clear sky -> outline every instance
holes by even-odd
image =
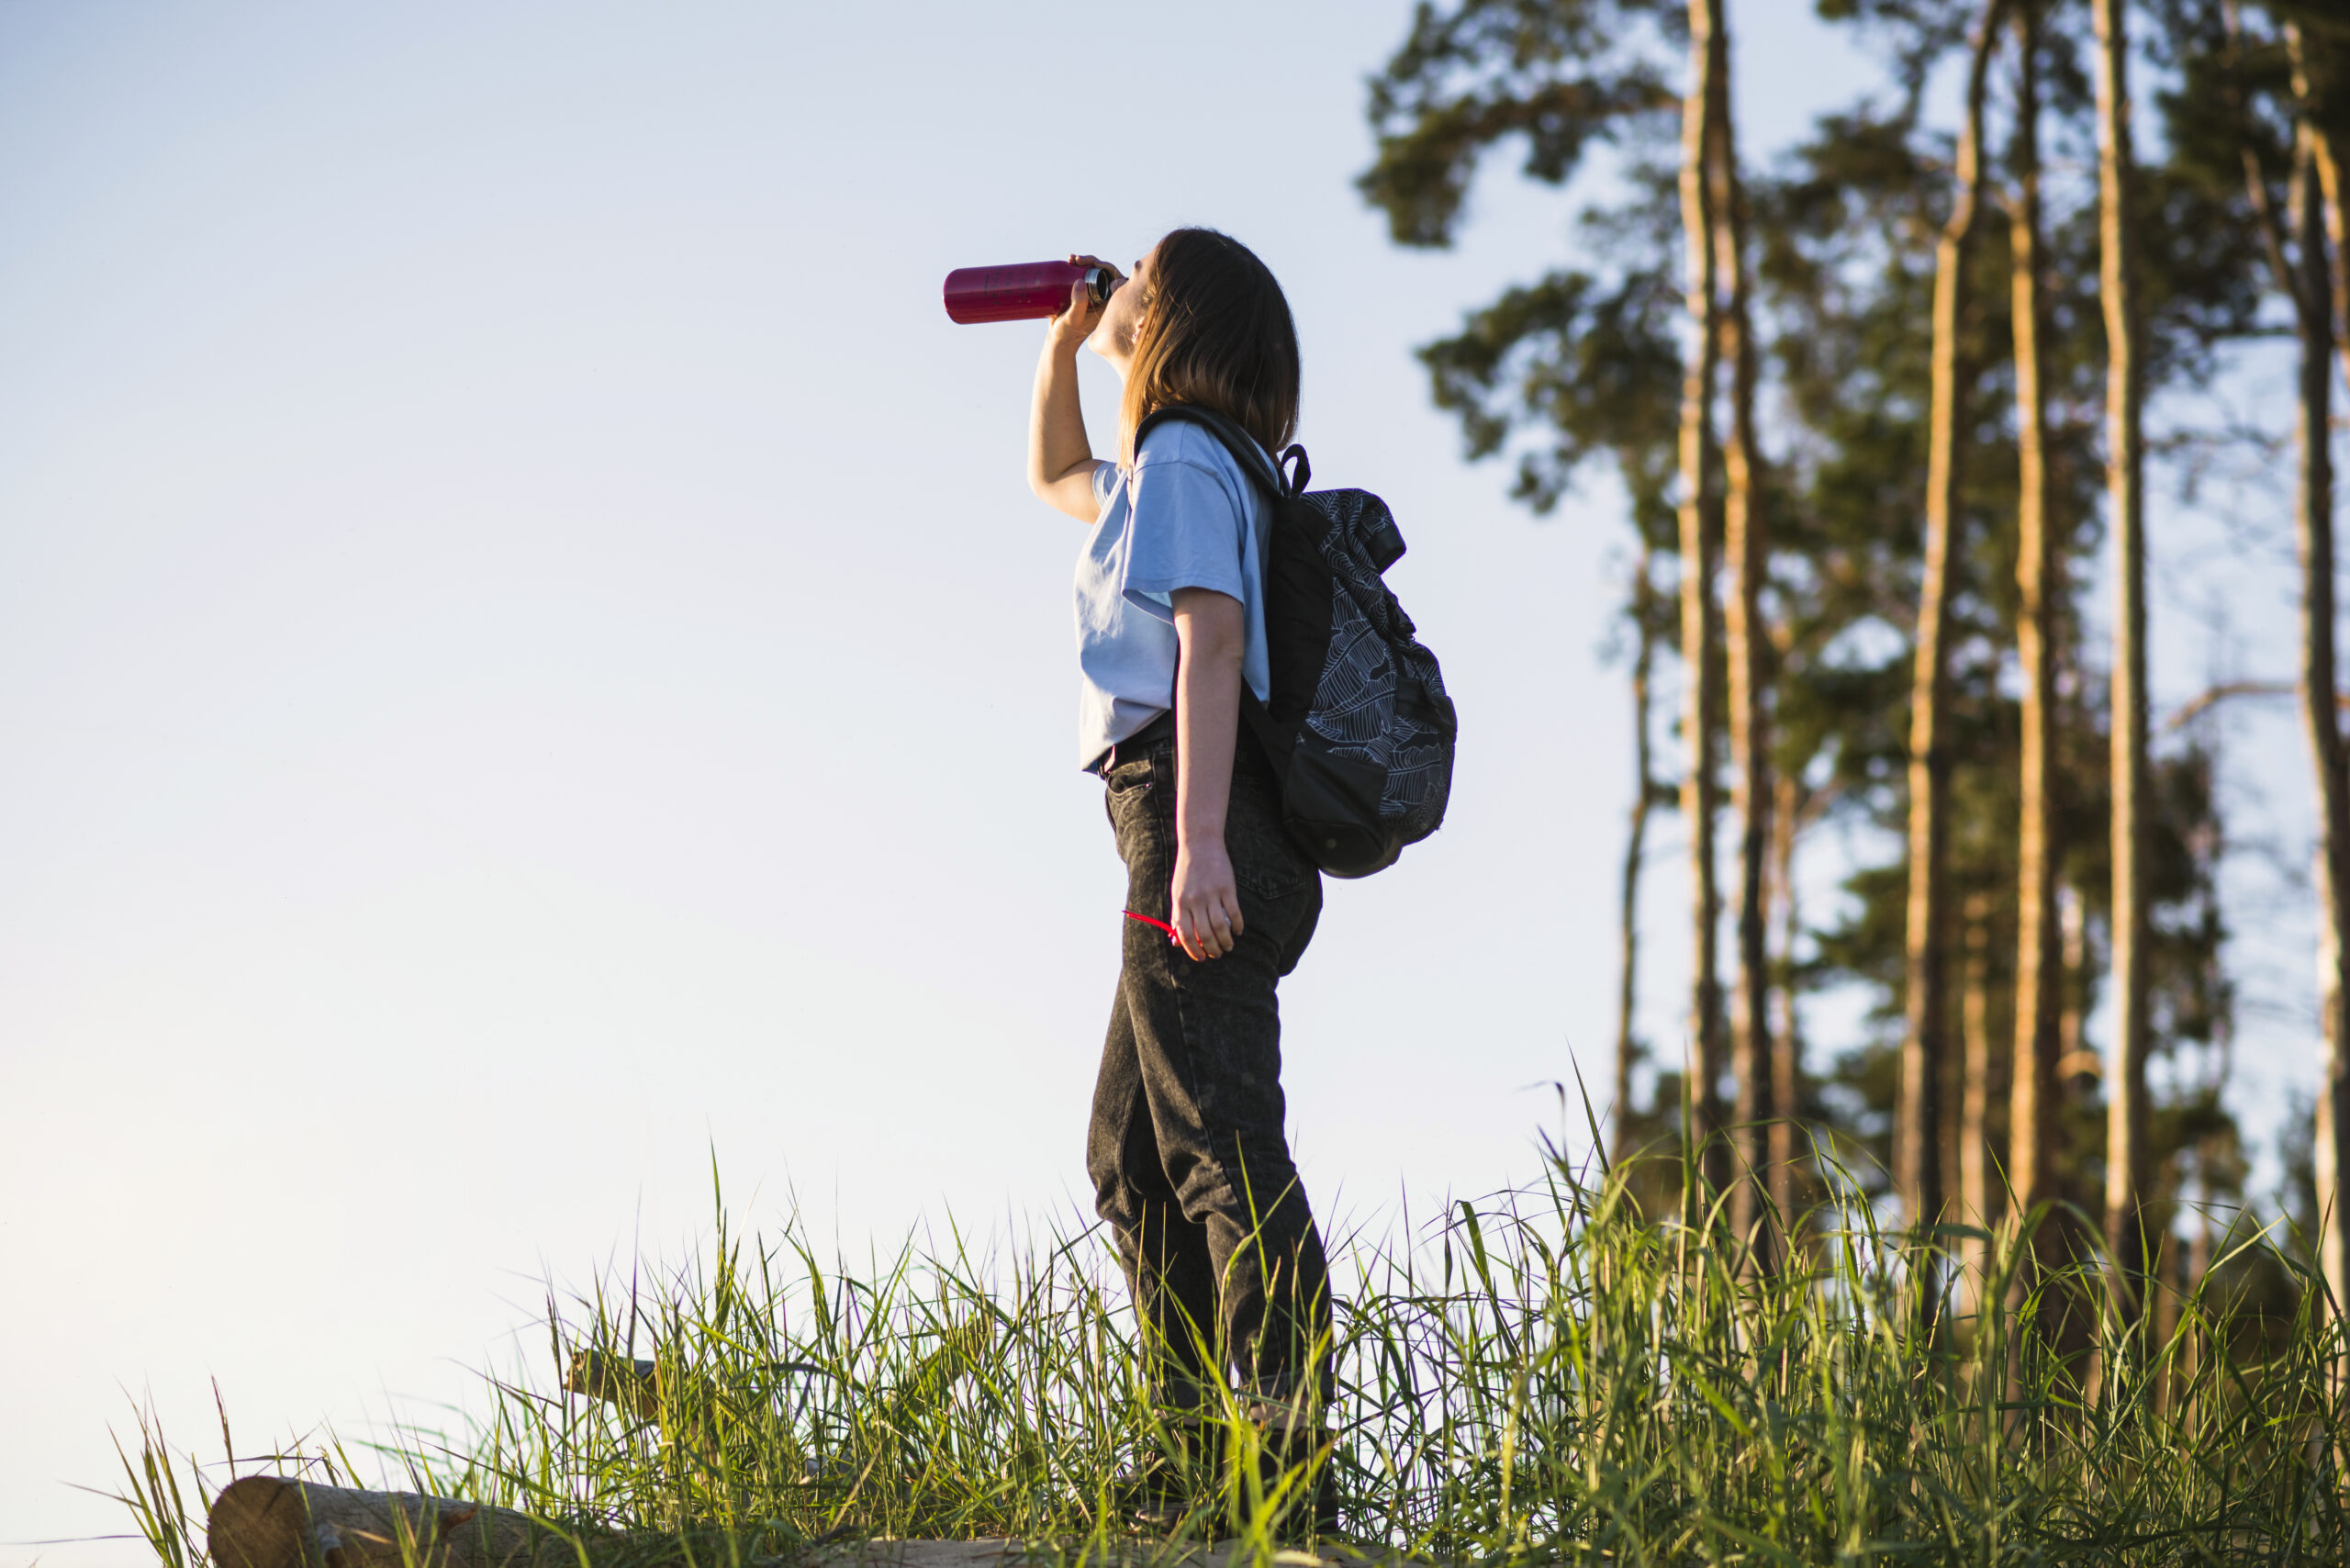
[[[1567,252],[1566,204],[1500,170],[1457,252],[1398,252],[1348,183],[1368,157],[1361,81],[1402,36],[1404,0],[1181,6],[75,4],[16,0],[0,9],[0,1541],[118,1531],[108,1434],[150,1391],[176,1440],[213,1449],[212,1379],[246,1447],[457,1400],[558,1284],[643,1251],[675,1256],[708,1226],[713,1155],[740,1222],[772,1226],[790,1208],[856,1249],[952,1215],[979,1230],[1079,1220],[1085,1112],[1116,960],[1123,883],[1093,782],[1072,767],[1071,525],[1026,494],[1021,450],[1035,326],[951,327],[937,301],[948,268],[1093,250],[1124,261],[1182,221],[1225,227],[1285,281],[1304,336],[1305,440],[1320,481],[1380,490],[1412,544],[1392,578],[1446,665],[1464,728],[1450,823],[1386,875],[1334,888],[1315,951],[1284,991],[1288,1086],[1308,1190],[1337,1223],[1386,1224],[1401,1194],[1472,1193],[1531,1173],[1572,1065],[1601,1088],[1614,1025],[1614,890],[1630,760],[1620,676],[1603,663],[1627,537],[1606,483],[1539,524],[1505,501],[1501,472],[1466,467],[1408,350]],[[1749,151],[1781,147],[1868,74],[1798,0],[1742,0],[1738,87]],[[134,1563],[120,1542],[0,1549],[0,1562]],[[1655,1036],[1671,1039],[1674,944],[1660,935],[1650,977]],[[1100,442],[1114,385],[1089,355],[1087,397]],[[1662,864],[1651,885],[1662,928],[1680,885]]]

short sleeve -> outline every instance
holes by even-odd
[[[1091,478],[1091,490],[1097,508],[1097,515],[1106,513],[1113,502],[1121,473],[1116,464],[1106,461],[1096,461]]]
[[[1176,459],[1145,462],[1136,467],[1132,491],[1131,550],[1125,586],[1128,599],[1164,618],[1169,595],[1181,588],[1207,588],[1246,600],[1242,558],[1246,522],[1227,476],[1195,462]]]

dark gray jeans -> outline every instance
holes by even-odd
[[[1318,870],[1295,849],[1281,823],[1273,777],[1253,742],[1241,736],[1225,834],[1240,895],[1244,932],[1231,954],[1194,962],[1160,930],[1123,917],[1124,957],[1092,1107],[1087,1159],[1100,1215],[1112,1226],[1146,1341],[1157,1395],[1172,1410],[1198,1408],[1207,1370],[1221,1360],[1246,1395],[1314,1410],[1329,1396],[1328,1367],[1314,1352],[1328,1343],[1330,1319],[1324,1249],[1285,1143],[1276,983],[1297,964],[1317,924],[1322,897]],[[1127,910],[1168,921],[1176,845],[1176,765],[1171,737],[1105,773],[1107,809],[1129,877]]]

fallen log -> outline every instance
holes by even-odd
[[[214,1501],[207,1518],[207,1545],[216,1568],[535,1568],[580,1562],[582,1543],[520,1512],[458,1500],[406,1493],[364,1491],[267,1476],[248,1476],[229,1484]]]
[[[572,1536],[517,1511],[418,1494],[367,1491],[263,1476],[250,1476],[231,1483],[213,1502],[207,1524],[207,1546],[215,1568],[579,1568],[593,1563],[688,1562],[667,1536],[609,1533]],[[999,1538],[956,1541],[889,1539],[814,1543],[787,1556],[744,1558],[744,1568],[1017,1568],[1039,1556],[1039,1544]],[[1108,1561],[1147,1568],[1266,1568],[1250,1545],[1235,1540],[1198,1543],[1169,1552],[1166,1542],[1113,1542]],[[1436,1568],[1427,1562],[1333,1544],[1315,1551],[1287,1550],[1271,1552],[1272,1568]]]

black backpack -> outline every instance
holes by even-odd
[[[1311,468],[1303,446],[1289,446],[1277,465],[1237,423],[1205,409],[1176,404],[1154,411],[1136,432],[1136,450],[1149,428],[1169,418],[1191,420],[1214,435],[1255,482],[1265,502],[1260,536],[1271,699],[1263,703],[1243,684],[1243,714],[1279,779],[1286,825],[1298,845],[1324,872],[1341,879],[1366,876],[1393,864],[1404,846],[1432,834],[1443,820],[1451,781],[1457,720],[1434,655],[1415,639],[1416,628],[1381,577],[1406,547],[1385,505],[1375,495],[1353,489],[1305,492]]]

